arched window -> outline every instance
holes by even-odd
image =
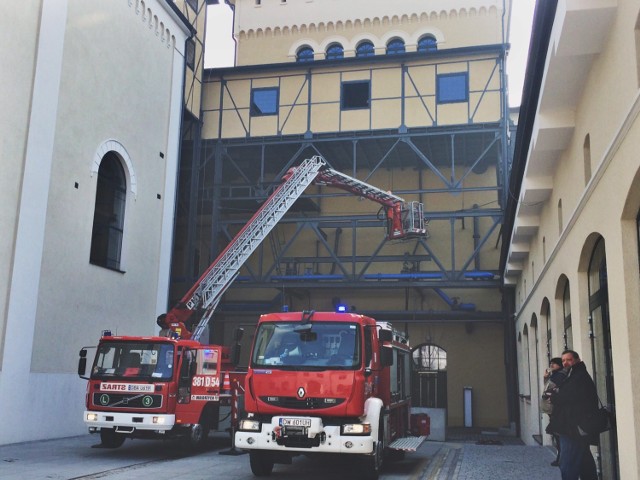
[[[446,351],[436,345],[430,344],[425,344],[413,350],[413,360],[418,369],[423,370],[429,370],[433,371],[446,370],[447,362],[447,356]]]
[[[369,41],[362,41],[357,45],[356,50],[356,57],[365,57],[374,56],[375,52],[373,43]]]
[[[419,39],[417,49],[418,52],[428,52],[437,51],[437,40],[431,35],[425,35]]]
[[[307,46],[303,46],[297,51],[296,60],[298,62],[312,62],[314,59],[314,51],[311,47]]]
[[[552,347],[551,349],[552,334],[550,317],[550,313],[551,309],[549,300],[545,297],[542,304],[541,313],[542,323],[545,332],[546,362],[547,366],[549,364],[552,357],[551,353]]]
[[[570,294],[569,283],[567,280],[564,286],[562,301],[563,308],[563,312],[564,342],[564,349],[572,349],[573,347],[572,326],[571,309]]]
[[[412,405],[417,407],[438,408],[446,408],[447,404],[447,352],[439,346],[432,344],[424,344],[415,348],[412,353],[414,368],[414,375],[412,385]]]
[[[344,58],[344,51],[342,45],[338,43],[333,43],[328,46],[326,52],[326,60],[340,59]]]
[[[531,362],[530,341],[529,336],[528,327],[525,323],[523,330],[522,339],[523,361],[523,374],[524,372],[522,388],[520,394],[526,397],[530,398],[531,394]]]
[[[90,263],[115,270],[120,270],[126,196],[126,178],[119,156],[111,150],[103,157],[99,167],[90,254]]]
[[[589,316],[591,349],[592,355],[592,376],[597,388],[598,396],[604,404],[611,406],[615,412],[614,370],[611,337],[611,325],[609,311],[608,280],[605,245],[604,239],[599,236],[593,249],[588,269]],[[603,478],[620,478],[618,453],[618,441],[614,428],[610,431],[604,432],[600,438],[598,449]]]
[[[405,45],[404,41],[400,38],[393,38],[387,43],[386,53],[390,55],[395,54],[400,54],[405,53]]]

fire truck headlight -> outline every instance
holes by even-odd
[[[260,431],[260,422],[254,419],[244,419],[239,421],[239,430],[244,431]]]
[[[96,422],[98,419],[98,415],[95,413],[87,413],[86,417],[86,421],[91,422]]]
[[[152,420],[153,424],[159,424],[161,425],[165,423],[165,418],[163,417],[158,417],[154,416]]]
[[[362,424],[343,424],[341,430],[341,435],[369,435],[371,432],[371,425],[367,423]]]

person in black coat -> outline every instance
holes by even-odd
[[[553,413],[550,418],[549,430],[560,437],[560,469],[563,480],[597,480],[597,472],[595,463],[589,447],[591,443],[596,444],[599,438],[587,435],[579,429],[578,425],[584,420],[587,415],[598,409],[598,398],[595,385],[584,364],[580,359],[578,353],[572,350],[565,350],[562,355],[563,366],[567,373],[567,378],[562,384],[551,396],[551,402],[553,406]]]

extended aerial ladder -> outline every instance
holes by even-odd
[[[164,316],[160,316],[158,324],[183,338],[199,340],[224,293],[234,280],[245,262],[311,183],[339,188],[381,204],[385,210],[387,222],[387,237],[391,240],[422,236],[426,235],[422,203],[418,202],[405,203],[403,199],[389,192],[384,191],[330,168],[321,156],[315,156],[302,162],[299,166],[289,169],[283,178],[284,182],[279,186],[178,303]],[[203,313],[192,332],[186,327],[198,311]]]

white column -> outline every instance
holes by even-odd
[[[32,101],[19,206],[15,253],[8,302],[5,345],[0,387],[0,444],[25,440],[21,435],[21,425],[28,421],[28,388],[37,310],[39,283],[44,245],[46,218],[55,137],[59,90],[61,76],[68,2],[64,0],[46,0],[41,3],[42,11],[33,84]]]

